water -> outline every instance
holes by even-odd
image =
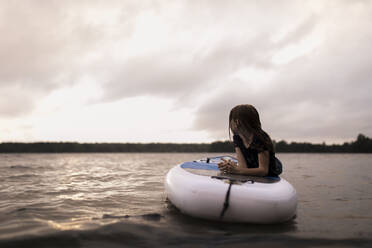
[[[221,154],[197,154],[193,153],[167,154],[0,154],[0,247],[152,247],[156,246],[177,247],[230,247],[286,247],[290,246],[313,247],[371,247],[372,219],[372,154],[278,154],[284,165],[284,172],[282,176],[296,188],[298,195],[298,205],[297,218],[284,224],[266,225],[222,223],[191,218],[180,213],[167,202],[163,184],[166,172],[176,164],[183,162]]]

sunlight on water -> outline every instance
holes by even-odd
[[[54,221],[50,220],[49,219],[46,223],[51,227],[58,230],[66,230],[81,229],[83,227],[83,223],[79,223],[79,221],[77,219],[73,218],[72,217],[71,222],[63,223],[58,223]]]

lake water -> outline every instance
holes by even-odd
[[[175,153],[165,154],[123,153],[119,154],[0,154],[0,247],[152,247],[156,246],[175,247],[227,247],[286,247],[290,246],[313,247],[372,247],[372,154],[278,154],[284,165],[283,177],[296,188],[298,196],[297,218],[286,223],[271,225],[243,224],[233,224],[202,220],[183,215],[167,203],[164,191],[164,179],[168,170],[179,163],[222,154]]]

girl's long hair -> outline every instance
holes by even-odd
[[[253,148],[261,151],[265,150],[274,151],[273,143],[269,135],[261,128],[261,124],[258,112],[255,107],[249,104],[241,104],[243,105],[238,105],[233,108],[230,112],[229,117],[229,135],[231,140],[231,121],[235,121],[237,123],[237,127],[240,133],[244,138],[248,139],[251,133],[253,134],[253,138],[257,138],[259,142],[253,142],[252,144]]]

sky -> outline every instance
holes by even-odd
[[[259,110],[263,129],[275,140],[338,143],[354,140],[359,133],[372,137],[371,93],[372,89],[372,1],[348,0],[316,1],[267,0],[259,1],[217,0],[183,1],[163,0],[159,1],[89,0],[45,0],[23,1],[1,0],[0,8],[0,142],[72,141],[81,142],[154,142],[197,143],[228,139],[228,117],[230,109],[239,104],[252,104]]]

